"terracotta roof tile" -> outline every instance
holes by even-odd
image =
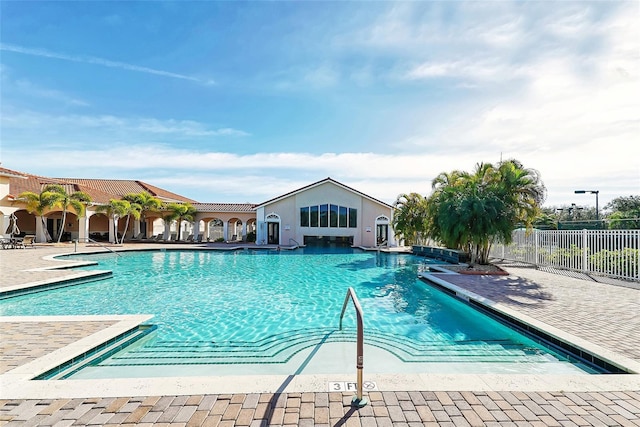
[[[158,198],[163,201],[176,202],[187,202],[192,203],[196,201],[185,197],[137,180],[123,180],[99,179],[61,178],[61,180],[80,184],[112,195],[112,198],[121,198],[125,195],[131,193],[138,193],[145,191]]]
[[[253,212],[255,205],[248,203],[194,203],[193,206],[200,212]]]
[[[40,193],[46,184],[58,184],[63,186],[68,193],[80,191],[87,193],[94,203],[108,203],[110,199],[121,199],[125,194],[146,191],[163,201],[174,202],[196,202],[193,200],[185,197],[140,181],[130,180],[88,179],[64,178],[50,178],[16,171],[0,167],[0,176],[9,177],[9,194],[14,197],[25,191]]]

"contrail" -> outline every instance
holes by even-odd
[[[0,43],[0,50],[42,57],[51,58],[75,62],[86,63],[127,70],[186,80],[209,85],[216,83],[212,80],[204,80],[190,76],[130,64],[89,56],[76,56],[53,52],[42,49],[27,48],[10,44]]]

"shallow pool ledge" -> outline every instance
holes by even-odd
[[[621,355],[615,352],[540,321],[515,310],[451,283],[441,278],[425,272],[418,275],[421,279],[446,289],[460,299],[471,303],[494,313],[516,325],[521,324],[533,333],[541,332],[543,336],[547,336],[554,340],[568,344],[576,350],[598,358],[602,361],[630,374],[640,374],[640,362]]]

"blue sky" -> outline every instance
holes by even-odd
[[[0,159],[3,167],[46,176],[143,180],[203,202],[261,202],[328,176],[391,204],[400,193],[430,194],[431,180],[441,172],[472,169],[476,163],[514,158],[539,171],[548,191],[547,205],[595,205],[593,196],[573,194],[576,189],[599,190],[601,207],[614,197],[640,193],[640,2],[510,2],[506,1],[440,2],[302,2],[0,1]]]

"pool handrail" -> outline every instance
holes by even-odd
[[[352,301],[356,312],[357,322],[357,355],[356,359],[357,377],[357,395],[352,400],[352,406],[362,407],[369,403],[367,399],[363,397],[363,350],[364,344],[363,311],[353,287],[349,287],[347,291],[340,316],[339,329],[342,330],[342,323],[343,317],[350,298]]]
[[[295,243],[295,248],[302,246],[294,239],[293,238],[289,238],[289,245],[292,246],[291,244],[292,242]]]
[[[122,256],[118,252],[114,251],[106,246],[90,238],[87,238],[88,241],[98,245],[98,246],[102,247],[107,250],[113,253],[118,256]]]

